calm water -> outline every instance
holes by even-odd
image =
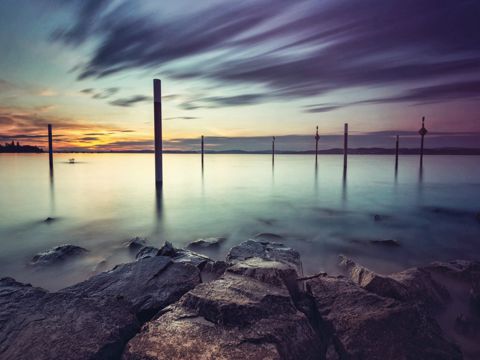
[[[153,154],[56,154],[53,180],[49,175],[47,155],[20,155],[2,154],[0,161],[0,276],[12,276],[19,280],[54,289],[79,281],[102,269],[97,264],[106,259],[106,268],[132,259],[122,244],[134,236],[146,236],[151,244],[159,246],[167,239],[181,248],[194,239],[224,235],[229,238],[220,250],[207,254],[217,259],[223,257],[231,246],[261,232],[275,233],[284,237],[283,242],[299,250],[304,260],[306,272],[336,271],[337,254],[348,254],[379,272],[387,272],[436,259],[469,258],[480,259],[480,223],[474,216],[480,209],[480,157],[442,156],[426,156],[422,175],[418,168],[418,157],[406,156],[401,158],[398,176],[394,174],[392,156],[350,156],[348,178],[342,181],[342,156],[321,156],[316,171],[313,156],[277,155],[274,169],[269,155],[210,155],[205,157],[205,167],[202,173],[199,155],[165,155],[164,160],[165,184],[161,194],[155,192]],[[30,269],[27,265],[30,258],[37,252],[65,243],[79,245],[91,250],[88,258],[65,267],[44,271]],[[395,239],[402,244],[396,248],[372,245],[370,240]],[[77,164],[67,164],[72,155],[76,158]],[[47,217],[57,218],[52,223],[44,223]],[[373,220],[376,213],[382,217],[380,221]]]

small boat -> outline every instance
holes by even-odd
[[[74,158],[70,158],[72,159],[68,159],[70,160],[68,161],[70,164],[74,164],[75,163],[75,159]]]

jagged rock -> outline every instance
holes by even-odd
[[[341,260],[339,265],[344,269],[347,275],[352,281],[368,291],[384,297],[388,297],[402,301],[417,303],[425,307],[425,309],[432,313],[441,308],[451,299],[446,288],[434,280],[427,271],[417,268],[410,269],[387,276],[380,275],[364,267],[357,264],[352,260],[343,256],[339,256]]]
[[[131,311],[128,303],[115,297],[99,298],[90,298],[71,293],[49,293],[45,290],[17,282],[10,278],[2,278],[0,282],[0,359],[5,360],[48,360],[53,359],[84,360],[118,359],[126,342],[139,330],[139,324],[135,316]]]
[[[400,243],[396,240],[392,239],[388,239],[386,240],[370,240],[370,243],[375,245],[379,245],[393,247],[399,247],[400,245]]]
[[[71,293],[77,296],[116,297],[123,297],[132,304],[132,308],[141,320],[147,320],[164,307],[176,301],[185,293],[200,283],[200,272],[196,267],[186,263],[175,263],[170,258],[162,256],[156,256],[149,258],[141,259],[135,262],[116,266],[110,271],[98,274],[83,282],[61,290],[64,293]]]
[[[462,355],[458,347],[445,339],[438,324],[412,303],[402,303],[394,299],[382,297],[361,288],[343,277],[320,276],[307,282],[307,288],[314,299],[319,312],[331,329],[331,333],[335,346],[335,357],[331,353],[330,358],[367,359],[371,360],[382,359],[396,360],[413,359],[462,359]]]
[[[47,266],[59,264],[71,259],[80,257],[87,254],[88,250],[78,246],[72,245],[61,245],[48,250],[44,252],[38,254],[33,257],[30,262],[30,265],[35,266]]]
[[[164,246],[159,250],[158,255],[170,257],[174,262],[187,263],[194,265],[201,269],[205,266],[205,264],[212,261],[211,259],[205,256],[186,249],[178,249],[174,248],[170,242],[165,242]]]
[[[138,237],[134,237],[136,238],[131,239],[127,244],[128,249],[133,252],[137,252],[146,246],[147,242],[145,238]]]
[[[138,260],[141,259],[148,258],[156,256],[159,256],[159,249],[151,246],[145,246],[141,248],[136,255],[136,259]]]
[[[202,282],[205,282],[214,280],[218,278],[223,275],[225,271],[229,266],[225,261],[210,261],[205,264],[201,270],[201,274]]]
[[[187,247],[193,249],[202,249],[213,248],[217,248],[223,243],[226,241],[226,237],[212,237],[208,238],[200,239],[194,241],[190,243]]]
[[[141,333],[134,337],[128,344],[123,355],[125,360],[138,359],[185,359],[195,357],[206,359],[252,359],[283,359],[296,360],[321,359],[324,349],[306,316],[295,308],[288,291],[285,287],[277,287],[256,279],[258,273],[250,273],[253,277],[239,275],[229,271],[218,280],[201,284],[183,296],[181,300],[171,307],[161,316],[145,325]],[[265,261],[271,264],[279,264],[272,261]]]
[[[296,270],[299,275],[303,274],[302,265],[299,253],[295,250],[285,246],[280,243],[252,240],[247,240],[232,248],[227,255],[226,260],[232,264],[252,258],[256,257],[261,259],[281,262],[290,266]]]
[[[54,221],[56,219],[52,217],[48,217],[42,222],[49,223],[50,223]]]

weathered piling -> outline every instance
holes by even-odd
[[[344,162],[343,166],[344,176],[346,175],[347,171],[347,167],[348,149],[348,123],[345,123],[344,126]]]
[[[396,143],[395,160],[395,172],[399,171],[398,170],[398,166],[399,150],[399,135],[397,135],[396,138]]]
[[[203,169],[204,161],[204,137],[202,134],[201,139],[201,161],[202,167]]]
[[[275,136],[273,136],[272,139],[272,164],[274,163],[275,151]]]
[[[157,79],[153,79],[154,103],[154,121],[155,153],[155,178],[157,186],[163,186],[163,165],[162,124],[162,115],[161,92],[161,80]]]
[[[315,153],[315,163],[317,163],[318,159],[318,144],[320,137],[318,131],[318,126],[316,126],[316,133],[315,138],[316,142]]]
[[[52,130],[52,125],[50,124],[48,124],[48,137],[49,155],[49,163],[50,171],[52,174],[53,170],[53,149]]]
[[[424,138],[425,136],[428,132],[426,128],[425,127],[425,117],[422,117],[422,127],[419,131],[419,133],[421,136],[420,156],[420,167],[424,166],[423,165],[424,144]]]

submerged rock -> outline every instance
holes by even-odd
[[[146,246],[147,242],[146,238],[136,237],[127,242],[127,246],[129,250],[133,252],[137,252],[141,249]]]
[[[30,265],[35,266],[47,266],[59,264],[71,259],[80,257],[85,255],[89,251],[79,246],[71,245],[61,245],[36,255],[30,260]]]
[[[387,359],[391,360],[418,359],[462,359],[462,355],[458,347],[444,338],[441,330],[437,323],[418,308],[415,304],[403,303],[393,299],[382,297],[358,287],[353,283],[341,277],[321,276],[307,282],[307,286],[323,319],[329,325],[334,345],[329,355],[330,358],[345,359]]]
[[[299,275],[303,274],[302,265],[299,253],[294,249],[287,247],[280,243],[252,240],[247,240],[232,248],[227,255],[226,260],[232,264],[252,258],[260,258],[266,260],[274,260],[288,265],[295,269]]]
[[[118,265],[110,271],[98,274],[83,282],[61,290],[62,293],[71,293],[77,296],[114,297],[120,297],[130,301],[133,310],[141,320],[147,320],[164,307],[176,301],[185,293],[200,283],[200,272],[196,267],[186,263],[174,263],[169,257],[157,256],[138,260],[133,263]]]
[[[126,342],[139,330],[139,324],[135,316],[130,310],[129,305],[124,300],[113,297],[104,298],[100,297],[91,298],[72,293],[49,293],[45,290],[17,282],[9,278],[2,278],[0,282],[0,358],[4,360],[31,360],[67,359],[71,360],[100,359],[110,360],[119,358]]]
[[[254,234],[254,238],[258,240],[269,241],[278,241],[283,239],[283,237],[281,235],[273,233],[263,232],[261,233],[257,233],[255,236]]]
[[[190,243],[187,247],[193,249],[202,249],[213,248],[217,248],[223,243],[226,241],[226,237],[212,237],[208,238],[205,238],[196,240]]]
[[[44,220],[43,221],[43,222],[48,223],[50,223],[56,220],[56,219],[52,217],[48,217]]]
[[[392,239],[388,239],[386,240],[370,240],[370,243],[376,245],[386,246],[393,247],[399,247],[400,245],[400,243],[396,240]]]

